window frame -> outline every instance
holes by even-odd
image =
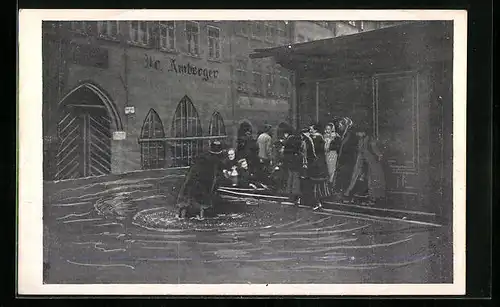
[[[135,20],[131,21],[128,21],[128,43],[132,45],[143,47],[151,47],[152,37],[152,27],[150,22],[148,21]],[[141,42],[143,41],[137,41],[133,40],[132,33],[133,22],[137,23],[137,39],[139,40],[139,33],[144,32],[141,30],[140,23],[144,22],[146,26],[146,43]]]
[[[252,70],[252,90],[253,94],[259,95],[263,95],[263,80],[262,75],[263,77],[262,71],[257,68],[257,69]],[[256,76],[257,75],[260,77],[256,78]],[[256,81],[259,80],[259,82]]]
[[[120,21],[116,20],[109,20],[107,21],[98,21],[97,24],[97,35],[99,38],[108,40],[117,41],[119,40],[120,30]],[[116,36],[114,37],[108,33],[112,32],[111,31],[111,23],[112,23],[115,22],[117,31],[116,32]],[[104,29],[107,31],[103,32],[103,30]]]
[[[91,25],[87,23],[89,22],[87,21],[71,21],[70,23],[70,27],[71,31],[82,35],[88,35],[88,27]],[[78,27],[74,26],[77,24],[81,26]]]
[[[218,27],[211,25],[207,25],[207,42],[208,54],[208,58],[212,60],[217,60],[217,61],[221,60],[222,56],[221,34],[221,29]],[[210,43],[211,39],[215,39],[214,37],[210,36],[210,31],[211,29],[215,29],[218,33],[218,37],[216,38],[217,42],[218,56],[211,56],[210,53]]]
[[[174,20],[170,20],[168,21],[158,21],[156,26],[158,27],[157,36],[158,34],[158,46],[159,50],[169,52],[178,50],[177,49],[177,45],[176,28],[177,24]],[[166,30],[166,35],[165,39],[167,43],[167,46],[163,46],[162,43],[163,38],[164,38],[162,34],[162,30]],[[170,41],[170,38],[173,38],[173,44],[172,46],[168,46],[168,42]],[[172,23],[173,27],[172,29],[167,25],[164,23]],[[172,37],[170,37],[169,30],[173,30]]]
[[[237,90],[241,92],[247,92],[248,90],[248,60],[246,59],[236,59],[236,63],[235,70],[236,74]],[[240,63],[244,63],[241,66]],[[243,66],[245,67],[240,67]]]
[[[195,42],[196,49],[197,53],[194,53],[190,51],[192,50],[187,50],[186,54],[197,57],[201,56],[200,39],[201,34],[200,29],[200,23],[197,21],[185,21],[184,26],[184,30],[187,49],[190,45],[188,39],[188,24],[196,24],[197,28],[197,38]]]

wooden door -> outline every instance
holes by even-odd
[[[423,201],[427,198],[426,184],[427,168],[426,153],[428,149],[428,143],[426,122],[426,105],[419,102],[426,99],[421,87],[422,75],[416,72],[400,72],[402,73],[384,74],[374,76],[373,81],[374,107],[374,131],[384,155],[384,165],[388,198],[389,202],[410,209],[424,210],[426,207]]]
[[[74,108],[68,107],[63,110],[63,114],[58,123],[58,132],[60,144],[57,156],[57,170],[56,179],[61,180],[104,175],[111,172],[111,142],[110,119],[104,108],[93,107],[84,108]]]

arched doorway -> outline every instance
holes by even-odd
[[[141,153],[141,169],[157,169],[165,167],[165,143],[163,139],[165,136],[164,128],[161,120],[156,111],[151,108],[148,113],[144,121],[141,131],[140,139]]]
[[[191,165],[195,158],[198,157],[203,150],[202,128],[197,110],[188,96],[184,96],[179,103],[173,116],[171,134],[173,139],[171,144],[172,148],[172,158],[174,167],[181,167]]]
[[[111,146],[112,128],[122,128],[114,108],[110,100],[97,86],[86,83],[75,88],[63,98],[59,104],[57,129],[59,141],[59,147],[56,157],[57,163],[55,180],[61,180],[104,175],[111,173]]]

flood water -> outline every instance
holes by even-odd
[[[45,185],[44,193],[44,259],[50,266],[46,273],[45,283],[358,283],[415,283],[438,282],[444,278],[434,271],[434,265],[439,256],[436,247],[431,244],[443,233],[443,228],[395,221],[386,221],[340,213],[314,212],[308,208],[299,208],[266,201],[231,200],[228,204],[229,211],[211,218],[179,220],[174,205],[176,190],[182,180],[182,176],[164,176],[159,178],[129,178],[110,181],[105,179],[89,184]]]

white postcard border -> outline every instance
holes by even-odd
[[[18,166],[19,181],[18,186],[18,293],[24,295],[34,294],[57,295],[240,295],[446,295],[465,295],[465,229],[466,115],[467,12],[462,10],[21,10],[19,16],[19,44],[18,143],[19,147]],[[375,20],[454,20],[453,141],[453,247],[454,251],[453,264],[454,280],[453,284],[269,284],[154,284],[44,285],[42,281],[43,241],[42,207],[43,187],[42,173],[43,157],[42,114],[42,20],[100,20],[105,19],[128,20],[156,20],[160,19],[181,20]]]

